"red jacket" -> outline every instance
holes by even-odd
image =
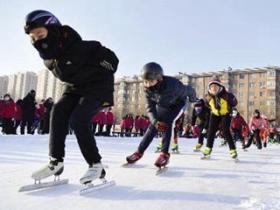
[[[16,108],[15,119],[18,121],[22,120],[22,109],[20,105],[16,104]]]
[[[1,112],[2,114],[0,115],[4,118],[13,118],[15,117],[16,109],[16,105],[12,99],[11,98],[8,102],[4,102],[1,106],[2,107],[1,110],[2,110]]]
[[[39,108],[36,108],[36,114],[38,117],[38,118],[42,119],[44,116],[44,112],[45,114],[46,109],[43,104],[39,104]]]
[[[134,124],[134,119],[131,117],[129,117],[125,119],[125,128],[128,129],[132,129]]]
[[[97,114],[93,116],[91,121],[93,122],[91,123],[96,123],[97,125],[98,121],[98,112]]]
[[[95,117],[96,118],[96,122],[99,124],[104,125],[106,122],[106,116],[104,112],[102,111],[101,111],[97,113]]]
[[[249,127],[251,130],[258,129],[268,128],[269,127],[268,122],[266,119],[261,116],[262,117],[257,118],[254,116],[253,116],[250,121],[249,126]]]
[[[109,111],[105,114],[106,116],[106,124],[109,125],[113,125],[114,121],[114,116],[112,112],[110,111]]]
[[[135,129],[140,129],[141,127],[142,122],[142,118],[140,117],[136,119],[135,120]]]
[[[248,126],[244,119],[241,115],[238,114],[237,116],[232,118],[231,123],[231,129],[236,130],[242,131],[243,127],[248,127]]]

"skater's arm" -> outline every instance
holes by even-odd
[[[149,118],[151,122],[151,123],[155,125],[157,121],[156,118],[157,120],[156,104],[156,102],[152,100],[150,95],[147,91],[146,93],[146,111]]]
[[[194,126],[196,122],[197,117],[195,111],[195,109],[193,109],[192,114],[192,118],[191,125]]]

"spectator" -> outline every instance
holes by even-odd
[[[28,134],[32,134],[32,127],[35,116],[35,111],[36,109],[35,104],[35,100],[36,92],[33,90],[32,90],[24,97],[22,105],[22,117],[21,130],[21,134],[24,135],[25,133],[25,128],[27,125],[27,132]]]

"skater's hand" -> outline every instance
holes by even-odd
[[[204,134],[208,133],[206,132],[208,131],[204,128],[201,133]]]
[[[157,130],[160,132],[166,132],[168,128],[168,125],[166,123],[158,121],[156,125]]]

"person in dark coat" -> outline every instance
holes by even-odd
[[[170,155],[169,150],[170,142],[174,133],[175,124],[177,119],[181,116],[185,109],[188,98],[190,102],[195,102],[196,98],[194,89],[190,86],[186,86],[181,83],[178,79],[168,76],[164,76],[162,67],[158,64],[154,62],[152,62],[144,65],[142,72],[143,83],[145,88],[146,98],[146,110],[149,116],[151,123],[138,147],[137,151],[131,155],[126,157],[128,164],[134,163],[140,159],[156,135],[158,131],[163,133],[163,144],[161,149],[161,153],[157,160],[155,161],[155,165],[160,168],[165,166],[168,164]]]
[[[105,176],[105,171],[101,161],[101,157],[91,127],[91,120],[94,115],[104,107],[113,106],[114,77],[119,61],[114,52],[103,46],[97,41],[85,41],[81,37],[74,29],[66,25],[62,25],[58,19],[50,12],[43,10],[36,10],[26,15],[25,31],[29,36],[33,45],[39,53],[46,66],[53,74],[57,78],[65,84],[61,98],[55,103],[51,112],[49,143],[49,150],[50,162],[46,167],[33,173],[32,177],[35,179],[42,179],[53,175],[57,175],[62,173],[64,165],[63,163],[65,154],[65,142],[69,127],[69,124],[74,131],[80,147],[81,152],[89,167],[85,174],[81,177],[80,182],[84,184],[98,178]]]
[[[27,132],[28,134],[32,134],[32,127],[35,117],[36,108],[35,106],[36,102],[35,100],[36,94],[35,90],[31,90],[23,99],[22,104],[22,117],[21,130],[21,134],[24,135],[25,133],[25,128],[27,125]]]
[[[24,100],[20,99],[18,101],[17,99],[16,106],[15,121],[14,129],[14,133],[17,134],[17,129],[21,123],[22,119],[22,105],[23,101]]]

